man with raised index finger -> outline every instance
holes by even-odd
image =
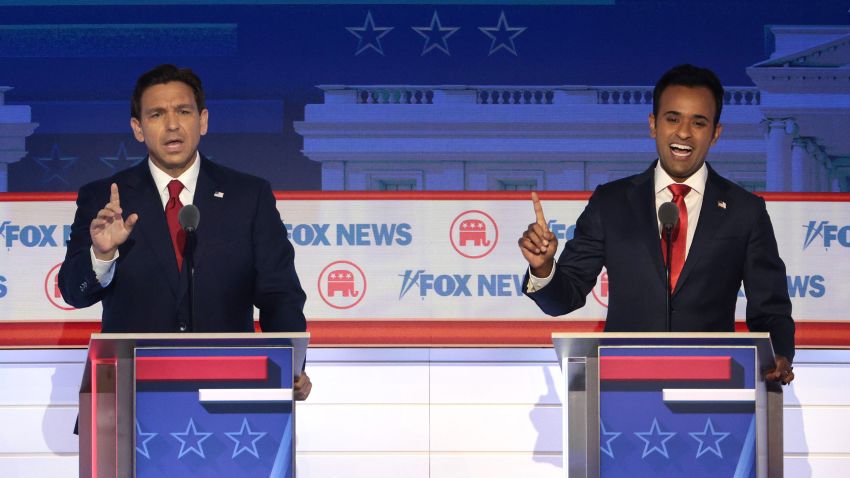
[[[765,378],[787,384],[795,378],[792,369],[795,327],[791,314],[784,262],[780,259],[771,222],[763,200],[720,176],[704,160],[723,130],[720,121],[724,92],[719,80],[710,70],[682,64],[666,72],[654,87],[653,111],[649,116],[650,136],[655,139],[658,158],[645,172],[598,186],[576,223],[575,232],[556,262],[557,239],[548,229],[539,198],[532,192],[535,219],[519,239],[519,246],[529,266],[524,292],[548,315],[564,315],[583,306],[603,267],[607,267],[609,298],[605,331],[667,331],[665,258],[667,254],[657,213],[662,204],[671,201],[678,205],[679,217],[671,239],[672,331],[733,332],[737,294],[742,284],[747,297],[746,323],[750,331],[770,333],[776,356],[776,366]]]
[[[163,64],[141,75],[132,94],[130,124],[134,137],[147,146],[148,159],[112,176],[83,186],[78,193],[77,208],[64,262],[59,273],[59,286],[65,301],[76,308],[102,303],[102,332],[254,332],[253,307],[259,308],[261,330],[272,332],[301,332],[307,329],[303,309],[305,297],[294,267],[294,250],[287,237],[268,181],[221,166],[202,156],[197,149],[201,138],[207,132],[209,116],[200,79],[191,70]],[[188,290],[188,268],[183,265],[187,237],[178,223],[178,211],[187,204],[195,204],[203,215],[193,253],[197,315],[192,323]],[[294,398],[304,400],[312,389],[309,377],[303,372],[294,383]]]

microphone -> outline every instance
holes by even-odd
[[[186,233],[186,242],[184,250],[184,257],[186,265],[188,269],[189,293],[189,330],[194,330],[194,325],[197,315],[197,302],[195,288],[195,272],[194,255],[196,244],[196,236],[195,232],[199,224],[200,218],[200,214],[199,209],[195,206],[190,204],[182,207],[178,214],[178,220],[181,227]]]
[[[658,217],[662,227],[666,230],[670,230],[678,224],[679,212],[678,206],[672,202],[666,202],[661,205],[658,211]],[[181,223],[182,225],[182,218]]]
[[[178,220],[182,229],[188,233],[194,233],[198,226],[200,219],[200,213],[197,207],[191,204],[181,207],[181,209],[178,214]]]
[[[679,208],[674,202],[665,202],[660,207],[658,211],[658,217],[663,229],[666,240],[666,260],[664,264],[666,276],[666,326],[668,332],[672,332],[672,309],[671,304],[672,298],[671,275],[671,268],[670,266],[672,258],[671,245],[672,240],[671,235],[673,227],[678,223],[679,215]]]

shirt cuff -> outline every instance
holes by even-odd
[[[544,287],[549,284],[554,276],[554,272],[557,265],[558,264],[554,264],[548,276],[544,278],[539,278],[533,275],[529,266],[528,271],[529,279],[526,292],[529,293],[537,292]]]
[[[107,287],[113,278],[115,269],[115,263],[119,255],[119,251],[117,249],[112,259],[108,261],[104,261],[96,258],[92,245],[90,249],[90,254],[93,271],[95,272],[96,278],[102,287]]]

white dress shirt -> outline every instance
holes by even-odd
[[[179,195],[180,200],[183,205],[192,204],[197,184],[198,177],[200,169],[200,156],[197,151],[192,165],[177,178],[173,178],[169,175],[160,169],[148,157],[148,165],[156,187],[160,194],[162,205],[164,210],[169,198],[168,184],[174,179],[181,181],[184,186]],[[92,262],[92,266],[98,281],[102,287],[107,287],[113,278],[115,269],[115,262],[119,256],[119,252],[116,250],[115,254],[111,260],[105,261],[96,258],[92,245],[90,252]]]
[[[688,225],[685,254],[687,258],[697,225],[703,201],[708,173],[707,167],[704,162],[700,169],[682,183],[691,187],[691,191],[684,198],[688,216]],[[663,203],[672,201],[673,195],[667,186],[676,183],[661,166],[660,160],[658,161],[654,170],[654,181],[656,216],[659,209]],[[529,281],[526,292],[534,292],[541,289],[551,282],[556,267],[552,268],[548,277],[540,278],[533,275],[529,266]],[[660,237],[662,225],[658,220],[658,229]]]

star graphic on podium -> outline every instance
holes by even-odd
[[[394,27],[376,27],[370,10],[368,11],[366,18],[362,27],[345,27],[349,32],[358,38],[358,42],[357,49],[355,53],[356,56],[370,48],[374,50],[379,54],[384,55],[383,47],[380,40],[384,36],[394,29]]]
[[[443,27],[440,21],[437,11],[434,11],[431,21],[430,26],[416,27],[411,27],[414,31],[425,39],[425,41],[421,55],[423,56],[433,50],[436,49],[443,52],[447,55],[450,55],[448,45],[446,40],[459,30],[459,27]]]
[[[601,437],[600,443],[605,440],[605,446],[600,446],[600,450],[612,458],[614,458],[614,454],[611,445],[616,438],[621,435],[621,432],[608,432],[603,422],[600,419]]]
[[[641,458],[645,458],[651,453],[656,451],[664,457],[669,459],[668,452],[666,446],[666,442],[676,435],[676,432],[661,432],[657,420],[657,418],[653,418],[652,426],[648,432],[634,432],[638,437],[645,442],[645,447]]]
[[[178,458],[179,459],[190,452],[194,452],[202,458],[205,458],[204,452],[202,446],[202,442],[208,438],[212,433],[197,432],[193,419],[190,418],[186,431],[181,433],[177,432],[171,434],[173,437],[181,442],[181,447]]]
[[[136,449],[138,453],[147,458],[150,459],[149,450],[148,452],[147,443],[156,436],[159,434],[152,432],[142,432],[140,424],[138,420],[136,420]]]
[[[256,448],[256,442],[264,436],[266,435],[266,432],[255,432],[251,431],[246,416],[243,420],[241,428],[239,432],[227,432],[225,433],[229,438],[235,442],[234,451],[232,457],[233,459],[245,451],[257,458],[259,458],[258,452]]]
[[[704,430],[701,432],[692,432],[688,434],[696,440],[699,441],[699,448],[696,457],[697,458],[710,451],[722,459],[723,457],[720,448],[720,442],[731,434],[727,432],[716,432],[710,418],[708,418]],[[711,443],[710,445],[706,446],[706,443]]]
[[[525,31],[527,27],[509,27],[506,18],[504,11],[501,11],[499,19],[495,27],[479,27],[479,30],[486,35],[492,40],[488,56],[502,49],[504,49],[516,56],[518,56],[514,42],[514,39]]]

